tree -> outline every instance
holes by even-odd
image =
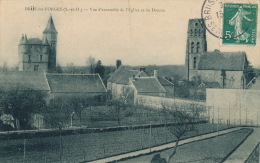
[[[4,62],[2,67],[2,71],[5,72],[9,71],[8,70],[7,62]]]
[[[15,122],[14,125],[16,129],[29,129],[30,127],[29,122],[31,114],[35,113],[39,113],[42,108],[45,108],[46,104],[46,100],[47,94],[46,92],[30,89],[20,85],[12,88],[9,90],[4,89],[0,89],[0,104],[2,107],[3,111],[5,114],[9,114],[13,116]]]
[[[89,68],[89,73],[92,74],[95,72],[95,66],[96,62],[95,64],[95,58],[91,56],[89,56],[86,61],[87,68],[88,66]]]
[[[57,73],[63,73],[62,67],[59,65],[57,65],[54,72]]]
[[[104,66],[103,66],[101,61],[99,59],[98,61],[95,68],[95,73],[98,73],[103,80],[104,78],[105,70]]]
[[[98,100],[97,102],[98,98],[96,96],[94,97],[91,96],[87,97],[81,97],[75,96],[71,98],[70,99],[69,101],[71,106],[74,111],[78,116],[79,118],[80,124],[81,126],[82,118],[82,111],[89,108],[90,107],[98,105]]]
[[[66,66],[68,74],[69,73],[74,74],[75,72],[75,67],[74,63],[70,62],[72,63],[68,63]]]
[[[178,146],[179,142],[183,136],[185,136],[188,132],[192,131],[196,131],[196,123],[194,123],[200,119],[201,114],[205,108],[203,106],[192,104],[193,105],[187,104],[182,104],[176,105],[178,104],[172,104],[174,105],[168,104],[168,105],[164,103],[163,105],[162,103],[162,109],[165,116],[165,120],[171,122],[167,127],[167,128],[170,132],[172,134],[177,138],[176,143],[172,152],[168,158],[168,163],[170,163],[171,160],[176,153]]]
[[[55,128],[59,130],[60,144],[60,162],[62,162],[63,148],[62,133],[62,129],[66,127],[69,123],[71,114],[73,111],[70,106],[68,101],[67,98],[57,97],[58,98],[51,99],[47,107],[42,110],[42,112],[44,116],[46,124],[50,127],[55,129]]]
[[[130,116],[134,113],[129,109],[130,105],[120,100],[109,100],[108,102],[107,100],[107,105],[109,108],[109,116],[116,120],[118,124],[119,127],[121,124],[121,120],[126,117]]]
[[[248,84],[255,76],[256,78],[256,74],[253,67],[249,61],[245,74],[246,79],[246,83],[244,84]]]

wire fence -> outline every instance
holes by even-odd
[[[0,142],[0,154],[1,162],[38,162],[42,163],[51,162],[78,162],[94,160],[115,155],[152,147],[175,141],[175,137],[170,133],[166,126],[162,127],[151,128],[144,126],[136,129],[108,132],[102,132],[73,135],[66,135],[47,137],[24,139],[5,140]],[[211,132],[216,131],[216,125],[207,123],[197,125],[197,131],[190,132],[183,137],[184,138],[190,137]],[[227,125],[218,125],[219,130],[227,128]]]

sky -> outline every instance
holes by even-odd
[[[201,18],[201,11],[203,0],[144,0],[140,1],[136,0],[80,0],[76,1],[68,0],[61,1],[57,0],[54,1],[48,0],[41,1],[37,0],[22,0],[18,1],[10,0],[0,0],[1,9],[0,12],[0,64],[6,62],[8,66],[15,66],[18,62],[18,45],[22,34],[27,34],[27,38],[42,38],[42,33],[45,28],[51,13],[55,26],[58,32],[57,53],[57,63],[63,66],[69,63],[80,66],[86,65],[86,61],[89,56],[102,61],[103,65],[115,65],[116,59],[121,59],[123,64],[136,66],[147,65],[180,65],[184,64],[185,58],[188,20],[192,18]],[[260,48],[259,44],[260,40],[260,31],[258,27],[257,46],[224,46],[220,44],[220,40],[207,32],[208,52],[217,49],[221,51],[245,51],[249,60],[254,67],[260,68]],[[114,9],[124,9],[124,11],[93,11],[93,9]],[[34,6],[37,11],[26,11],[26,7]],[[79,8],[83,12],[75,11],[65,11],[71,8]],[[127,7],[136,10],[132,12],[125,11]],[[57,11],[49,11],[51,7]],[[156,9],[156,12],[152,12],[152,8]],[[44,9],[43,11],[37,10],[40,8]],[[151,12],[146,12],[148,8]],[[260,17],[258,12],[258,19]]]

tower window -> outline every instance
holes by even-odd
[[[196,66],[196,57],[194,57],[193,60],[193,67],[195,70]]]
[[[191,42],[191,53],[195,52],[194,51],[194,42]]]
[[[197,53],[201,52],[200,51],[200,42],[197,42]]]
[[[195,26],[198,26],[198,23],[195,23]]]
[[[201,30],[199,29],[198,35],[201,36]]]
[[[197,36],[197,29],[195,29],[194,36]]]
[[[31,55],[28,56],[28,61],[31,62]]]
[[[193,36],[193,30],[190,31],[190,36]]]
[[[40,61],[42,61],[42,55],[40,55]]]
[[[39,71],[39,65],[34,65],[34,71]]]

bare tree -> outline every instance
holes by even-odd
[[[91,56],[89,56],[86,61],[87,68],[88,66],[89,68],[89,73],[92,74],[95,72],[95,68],[96,64],[95,58]]]
[[[171,122],[167,127],[167,128],[171,134],[175,136],[177,140],[172,152],[168,158],[168,163],[170,163],[171,160],[176,153],[179,143],[179,142],[183,136],[185,136],[188,132],[195,131],[197,130],[196,125],[196,123],[199,119],[204,109],[204,107],[199,105],[191,104],[193,105],[187,104],[167,104],[163,103],[162,105],[162,109],[164,113],[166,121],[170,121]]]
[[[50,127],[55,129],[55,128],[59,130],[60,144],[60,162],[62,162],[63,149],[62,132],[63,128],[64,128],[68,125],[72,111],[70,105],[69,107],[69,103],[66,98],[63,98],[59,97],[50,100],[48,107],[45,108],[42,112],[44,116],[46,124],[48,124]]]
[[[108,102],[107,100],[107,105],[109,108],[109,116],[116,120],[118,124],[119,127],[121,124],[121,120],[126,117],[130,116],[134,113],[129,109],[130,105],[120,100],[109,100]]]

